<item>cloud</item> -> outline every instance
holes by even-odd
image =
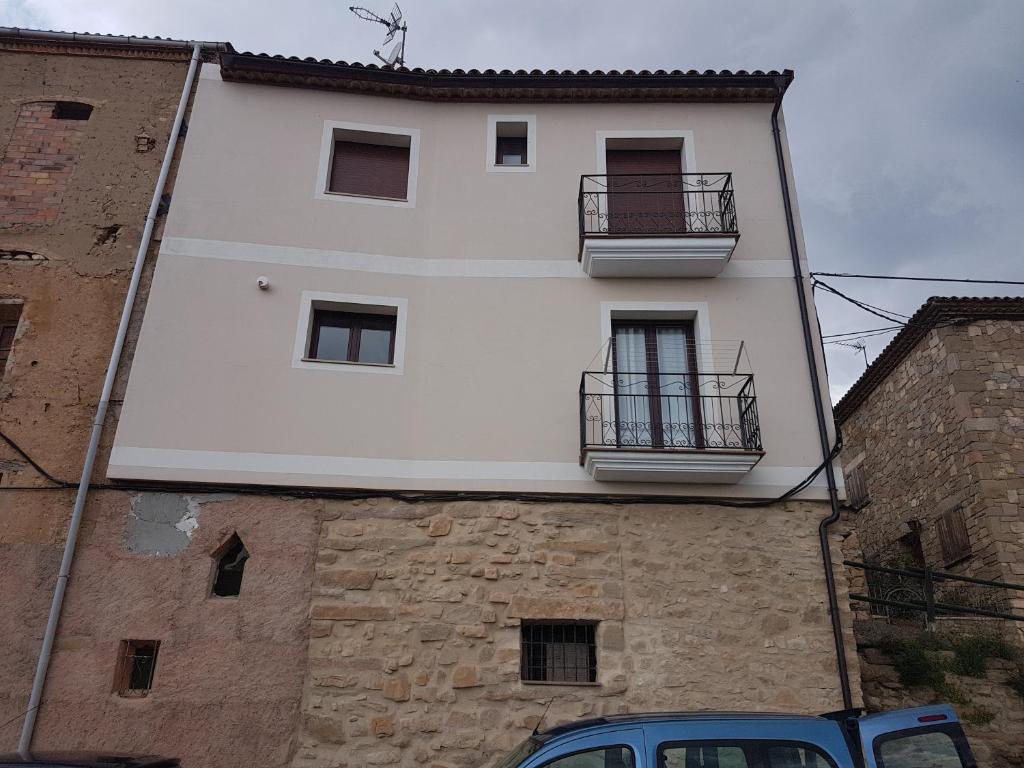
[[[409,24],[408,60],[412,66],[481,68],[756,69],[794,67],[798,77],[786,99],[786,119],[809,258],[813,269],[1020,279],[1024,189],[1024,46],[1020,45],[1024,6],[1019,0],[903,0],[888,3],[742,0],[591,0],[585,4],[563,0],[522,0],[513,6],[493,0],[406,0],[402,5]],[[293,0],[289,3],[230,0],[137,1],[8,0],[0,12],[0,23],[57,29],[231,41],[238,49],[366,62],[381,40],[378,29],[351,16],[345,4],[323,0]],[[875,303],[910,315],[929,294],[1007,293],[960,286],[848,281],[841,288]],[[819,312],[825,333],[877,327],[881,321],[833,298],[819,298]],[[855,351],[832,344],[827,348],[833,396],[840,394],[864,369],[863,357]],[[890,337],[867,339],[869,354],[877,354]],[[383,13],[391,0],[363,0]]]

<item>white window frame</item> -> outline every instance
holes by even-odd
[[[367,373],[403,375],[404,368],[408,305],[406,298],[331,293],[315,291],[302,291],[292,359],[292,368],[353,373]],[[366,312],[367,308],[393,310],[396,318],[393,362],[389,364],[378,364],[343,361],[316,360],[307,356],[311,336],[314,305],[319,309],[353,312]],[[391,311],[379,313],[388,316]]]
[[[537,165],[537,138],[536,115],[502,114],[488,114],[487,119],[487,140],[486,171],[491,172],[535,172]],[[527,165],[509,166],[501,165],[496,162],[497,130],[497,123],[527,123]]]
[[[416,193],[420,147],[420,129],[336,121],[324,121],[314,197],[319,200],[405,208],[414,208],[416,203]],[[407,196],[405,200],[379,198],[327,191],[328,187],[335,142],[344,138],[337,135],[343,131],[352,131],[409,137],[409,169],[407,181]]]

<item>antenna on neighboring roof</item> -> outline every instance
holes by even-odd
[[[837,341],[836,344],[859,351],[863,354],[865,366],[869,368],[869,363],[867,355],[866,346],[865,342],[861,339],[857,339],[853,341]]]
[[[387,27],[387,35],[382,46],[387,45],[393,41],[398,33],[401,32],[401,38],[393,47],[386,57],[381,55],[380,49],[372,52],[386,67],[405,66],[405,43],[407,26],[404,22],[401,9],[396,2],[387,19],[386,19],[363,7],[352,6],[348,9],[361,19],[379,23]]]

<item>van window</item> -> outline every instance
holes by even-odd
[[[949,733],[939,730],[904,732],[889,736],[881,737],[875,740],[876,762],[880,768],[962,768],[963,764],[957,745]]]
[[[625,746],[609,746],[576,753],[558,758],[545,764],[542,768],[634,768],[635,763],[631,749]]]
[[[731,740],[714,742],[702,741],[674,742],[660,745],[658,756],[658,768],[834,768],[834,763],[820,751],[808,743],[767,740]]]

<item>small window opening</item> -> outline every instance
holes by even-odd
[[[2,377],[13,347],[22,309],[22,303],[1,303],[0,308],[0,377]]]
[[[936,521],[936,526],[943,559],[944,567],[949,567],[971,556],[972,552],[969,534],[963,508],[956,507],[942,514]]]
[[[521,626],[521,680],[527,682],[568,683],[594,683],[597,679],[596,623],[523,622]]]
[[[84,103],[59,101],[55,103],[52,114],[52,118],[58,120],[71,120],[84,121],[89,119],[93,110],[92,106]]]
[[[120,697],[145,697],[152,688],[158,651],[160,642],[156,640],[123,640],[121,644],[114,689]]]
[[[504,122],[498,121],[496,125],[496,151],[495,164],[505,166],[525,166],[529,164],[529,160],[527,152],[528,122]]]
[[[230,538],[222,545],[214,555],[216,559],[216,570],[212,590],[212,594],[219,597],[239,596],[245,565],[249,555],[242,541],[235,533]]]

